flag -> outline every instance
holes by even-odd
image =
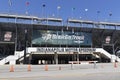
[[[85,9],[85,11],[88,11],[88,9]]]
[[[58,6],[57,9],[60,9],[62,7]]]
[[[28,2],[26,2],[26,6],[27,6],[31,3]]]
[[[75,10],[75,8],[72,8],[72,10]]]
[[[29,6],[30,3],[27,1],[26,4],[26,10],[25,14],[28,15],[28,11],[27,6]]]
[[[112,13],[109,13],[109,16],[112,16]]]
[[[12,4],[11,0],[8,0],[9,7],[10,6],[12,6]]]
[[[41,6],[45,7],[47,5],[44,4]]]
[[[100,13],[100,11],[97,11],[97,13]]]

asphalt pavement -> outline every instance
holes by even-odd
[[[120,63],[115,64],[113,63],[104,63],[100,64],[98,63],[96,64],[79,64],[59,65],[33,65],[27,66],[29,65],[14,65],[11,69],[11,66],[9,65],[0,66],[0,80],[68,80],[66,79],[73,80],[120,80]],[[13,72],[10,72],[10,70],[13,70]],[[47,71],[46,69],[47,67]]]

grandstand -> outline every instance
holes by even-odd
[[[117,51],[119,51],[120,45],[120,37],[119,39],[120,33],[120,25],[119,23],[107,22],[99,22],[83,20],[71,19],[67,19],[66,23],[60,18],[41,18],[34,16],[19,15],[11,14],[0,14],[0,37],[1,35],[0,42],[0,63],[1,65],[6,64],[18,64],[22,63],[27,64],[67,64],[71,62],[80,63],[83,61],[85,61],[110,62],[120,61]]]

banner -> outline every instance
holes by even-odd
[[[0,34],[1,38],[0,37],[0,42],[14,42],[15,40],[15,33],[11,31],[6,31],[2,30]]]
[[[12,36],[12,32],[5,32],[4,37],[4,41],[11,41]]]
[[[105,41],[106,44],[110,44],[111,40],[111,36],[106,36]]]
[[[91,33],[79,32],[75,32],[73,33],[69,31],[63,31],[65,32],[61,31],[53,31],[47,30],[49,31],[41,30],[33,30],[33,35],[32,44],[44,44],[59,45],[91,45],[92,41],[92,34]]]
[[[97,50],[94,48],[74,48],[72,47],[73,48],[69,48],[61,47],[63,48],[51,47],[46,48],[48,47],[38,47],[36,52],[95,52]]]

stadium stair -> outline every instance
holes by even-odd
[[[17,51],[16,50],[15,55],[10,55],[6,57],[1,60],[0,61],[0,65],[5,65],[7,63],[12,64],[16,64],[16,60],[17,60],[22,57],[24,56],[24,51]]]
[[[114,61],[120,62],[120,58],[118,56],[111,54],[102,48],[96,48],[96,51],[94,52],[100,52],[100,55],[102,55],[110,59],[111,61],[112,62],[116,62]]]
[[[10,62],[10,61],[14,62],[13,61],[17,60],[17,56],[11,55],[10,55],[6,57],[1,60],[0,61],[0,65],[3,65]]]

